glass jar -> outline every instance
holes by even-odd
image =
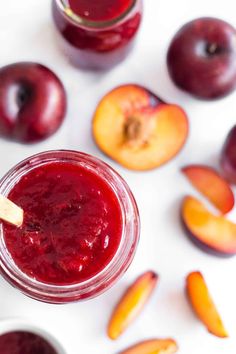
[[[132,0],[128,9],[117,17],[111,19],[100,21],[89,20],[83,17],[76,15],[71,9],[67,0],[53,0],[52,7],[53,18],[56,26],[61,35],[62,42],[61,42],[63,50],[73,65],[86,69],[109,69],[121,62],[126,58],[133,46],[142,18],[142,0]]]
[[[27,275],[17,266],[7,248],[4,236],[4,228],[2,224],[0,226],[0,271],[7,281],[27,295],[32,298],[42,301],[55,304],[72,302],[94,297],[102,293],[111,287],[121,276],[128,268],[134,256],[139,238],[140,228],[139,214],[135,200],[126,182],[110,167],[105,163],[98,159],[89,155],[79,152],[64,150],[53,151],[45,152],[32,156],[21,162],[8,172],[0,181],[0,195],[8,196],[16,184],[31,171],[36,168],[55,162],[72,164],[80,166],[99,176],[111,189],[119,204],[121,212],[121,237],[119,245],[113,257],[104,269],[87,280],[71,285],[54,285],[39,281],[34,278]]]

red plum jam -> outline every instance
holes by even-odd
[[[4,194],[24,210],[24,221],[22,226],[18,228],[3,222],[1,228],[0,260],[2,273],[13,285],[18,287],[29,296],[45,301],[59,303],[74,301],[95,296],[110,287],[127,268],[133,257],[139,235],[139,220],[137,208],[133,196],[124,180],[112,169],[101,161],[85,154],[71,151],[54,151],[34,156],[24,161],[11,170],[0,183],[0,193]]]

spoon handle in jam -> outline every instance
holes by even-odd
[[[22,226],[24,213],[22,209],[4,196],[0,195],[0,219],[9,223],[20,228],[21,224]]]

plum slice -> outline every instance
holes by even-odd
[[[228,220],[222,216],[217,216],[210,213],[204,205],[194,197],[186,196],[183,201],[181,211],[181,215],[183,223],[187,232],[190,237],[194,242],[196,244],[205,250],[211,253],[221,256],[232,256],[236,254],[236,224]]]
[[[200,272],[196,271],[189,274],[186,279],[186,290],[187,296],[192,307],[194,311],[197,316],[204,324],[207,328],[210,333],[216,336],[223,338],[228,337],[228,334],[224,326],[220,316],[217,310],[209,292],[208,288],[203,276]]]
[[[214,169],[207,166],[201,165],[190,165],[183,168],[182,169],[183,174],[186,176],[193,186],[197,188],[207,198],[222,214],[226,214],[233,208],[234,204],[234,195],[230,186],[226,180],[217,173]]]
[[[146,340],[138,343],[123,351],[119,354],[173,354],[177,352],[178,348],[177,344],[176,343],[173,339],[149,339],[151,340]]]
[[[114,310],[108,324],[108,336],[113,340],[118,338],[128,327],[140,313],[150,297],[154,290],[157,284],[158,279],[158,275],[152,271],[147,271],[137,278],[134,283],[130,286],[121,298]]]

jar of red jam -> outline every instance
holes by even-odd
[[[127,269],[133,259],[139,237],[140,224],[138,210],[133,196],[126,182],[110,167],[100,160],[84,153],[64,150],[40,153],[25,160],[16,166],[5,175],[0,182],[0,194],[5,195],[24,210],[24,221],[22,226],[18,228],[6,223],[0,223],[0,269],[3,276],[13,285],[32,298],[51,303],[66,303],[94,297],[102,293],[113,285]]]
[[[65,53],[73,65],[81,68],[90,69],[109,69],[124,60],[132,48],[142,19],[142,0],[101,0],[97,1],[85,0],[53,0],[53,17],[56,27],[61,34],[62,44]]]

